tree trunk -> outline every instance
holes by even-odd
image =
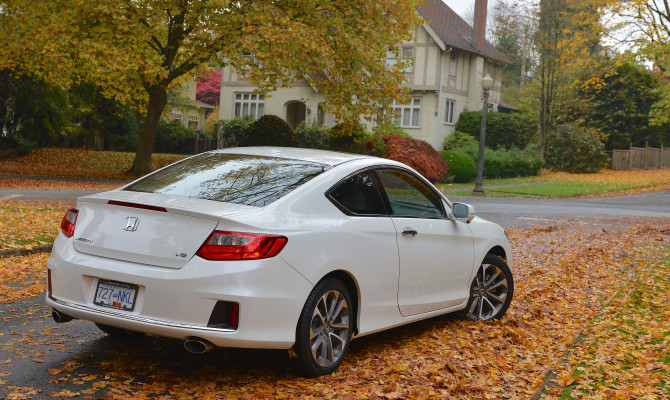
[[[147,108],[147,114],[142,129],[134,163],[130,171],[133,175],[142,176],[152,171],[151,164],[151,157],[156,134],[157,127],[162,113],[167,103],[167,88],[157,85],[146,88],[149,95],[149,102]]]

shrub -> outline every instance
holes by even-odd
[[[476,174],[476,164],[469,156],[461,152],[450,150],[446,150],[440,152],[448,167],[449,174],[454,176],[454,182],[461,183],[471,182],[474,178]]]
[[[194,130],[184,127],[180,121],[168,121],[161,119],[157,127],[154,145],[154,152],[163,153],[186,154],[192,153],[193,147],[193,140],[196,134]]]
[[[455,131],[454,133],[446,137],[443,143],[443,150],[455,150],[461,147],[472,144],[478,144],[479,141],[469,134],[458,131]]]
[[[400,136],[388,135],[382,138],[386,145],[386,158],[401,162],[406,164],[413,168],[429,180],[433,182],[439,182],[447,173],[447,165],[442,157],[431,145],[424,141]]]
[[[598,171],[608,164],[609,160],[605,152],[604,144],[601,142],[599,133],[595,130],[591,128],[583,128],[573,124],[565,124],[558,127],[558,129],[549,133],[548,138],[548,148],[546,154],[546,162],[548,167],[554,170],[576,173],[590,173]]]
[[[254,122],[256,120],[252,117],[248,115],[243,117],[239,117],[229,120],[220,120],[215,122],[214,126],[220,140],[220,146],[224,148],[229,147],[234,147],[238,146],[240,140],[245,133]]]
[[[19,134],[18,134],[13,137],[19,155],[22,156],[26,155],[32,152],[34,148],[35,144],[33,142]]]
[[[487,112],[486,145],[492,149],[505,148],[509,149],[513,147],[520,148],[525,148],[535,136],[539,122],[538,116],[534,112],[522,113]],[[457,131],[466,133],[478,140],[480,136],[481,128],[481,120],[482,116],[481,111],[471,111],[461,113],[456,128]]]
[[[384,136],[390,135],[410,138],[411,136],[395,123],[391,124],[378,125],[373,128],[368,140],[365,141],[364,145],[367,151],[367,154],[380,157],[384,157],[386,153],[386,144],[383,139]]]
[[[310,123],[303,121],[296,128],[294,132],[299,147],[308,148],[324,148],[329,144],[330,138],[330,132],[328,128],[317,124],[313,121]]]
[[[346,121],[333,126],[330,130],[330,149],[332,150],[362,153],[365,151],[364,144],[368,137],[367,131],[364,126],[357,122],[351,121]]]
[[[542,167],[542,161],[537,154],[529,150],[522,151],[516,148],[508,149],[500,149],[494,150],[486,147],[484,159],[484,176],[489,179],[494,178],[503,178],[525,176],[531,176],[539,174]],[[478,158],[478,144],[472,144],[460,148],[459,150],[471,158],[476,165]]]
[[[293,132],[287,123],[282,119],[275,115],[264,115],[257,120],[244,132],[239,141],[239,146],[281,146],[296,147],[298,142]]]

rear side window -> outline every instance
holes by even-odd
[[[326,164],[281,158],[239,154],[211,153],[204,153],[168,167],[129,186],[125,190],[129,191],[166,194],[262,207],[277,200],[329,168]]]
[[[369,171],[364,171],[348,178],[329,191],[328,195],[333,203],[344,212],[348,214],[363,215],[385,215],[386,211],[384,206],[384,202],[378,189],[376,181]]]

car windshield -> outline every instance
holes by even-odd
[[[204,153],[170,166],[123,189],[129,191],[166,194],[234,203],[260,207],[270,204],[329,168],[327,164],[281,158],[242,154]]]

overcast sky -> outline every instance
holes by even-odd
[[[474,4],[474,0],[443,0],[449,7],[461,16],[463,16],[464,12],[470,8]],[[489,8],[495,0],[489,0]]]

